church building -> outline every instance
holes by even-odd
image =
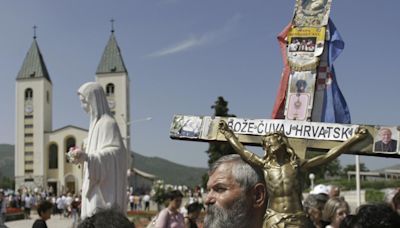
[[[82,186],[82,165],[74,165],[67,160],[66,155],[70,147],[77,146],[82,148],[88,133],[86,129],[70,125],[53,130],[52,123],[53,85],[35,35],[32,44],[24,60],[16,79],[16,131],[15,154],[15,173],[16,189],[21,188],[51,190],[56,194],[67,192],[79,193]],[[113,29],[96,71],[96,81],[102,85],[106,93],[110,108],[119,126],[126,148],[130,151],[129,139],[130,133],[129,125],[130,119],[130,100],[129,77]]]

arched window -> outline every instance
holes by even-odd
[[[115,88],[114,84],[110,83],[106,85],[106,95],[109,96],[114,95],[114,88]]]
[[[25,100],[32,100],[33,96],[33,90],[30,88],[29,88],[25,90]]]
[[[68,139],[67,137],[66,144],[66,151],[64,152],[68,153],[70,148],[73,147],[75,147],[76,143],[76,141],[74,137],[69,137]],[[69,162],[67,159],[67,163],[69,163]]]
[[[49,169],[57,169],[58,167],[58,148],[57,144],[51,144],[49,147]]]

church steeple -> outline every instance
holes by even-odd
[[[112,18],[111,23],[111,35],[105,48],[100,62],[97,68],[96,75],[96,81],[101,84],[104,89],[107,96],[107,99],[111,112],[114,116],[118,124],[121,134],[124,139],[124,143],[128,151],[130,151],[130,124],[129,126],[130,118],[130,80],[121,53],[120,49],[115,38],[114,29],[114,21]],[[129,167],[131,165],[129,158],[128,160]]]
[[[114,29],[112,25],[111,35],[103,53],[101,60],[97,68],[96,74],[113,73],[127,73],[127,71],[124,62],[122,58],[121,52],[116,40],[114,33]]]
[[[41,53],[36,39],[36,32],[35,30],[34,38],[31,46],[25,58],[16,80],[23,79],[42,78],[42,77],[46,78],[51,84],[51,80]]]
[[[52,83],[37,42],[36,37],[36,26],[34,26],[33,42],[24,60],[16,79],[16,96],[15,94],[16,113],[15,117],[16,123],[15,163],[15,175],[16,187],[24,185],[30,188],[38,186],[46,186],[47,179],[46,175],[47,163],[47,149],[49,145],[47,141],[47,137],[46,132],[52,131]]]

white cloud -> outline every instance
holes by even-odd
[[[200,35],[194,36],[189,37],[189,38],[178,43],[165,48],[147,55],[149,57],[161,57],[182,52],[186,51],[202,46],[209,44],[216,41],[220,39],[224,39],[225,36],[230,33],[239,20],[242,17],[238,14],[233,17],[226,23],[224,27],[218,30],[208,32]]]
[[[161,50],[160,50],[148,55],[148,57],[160,57],[164,56],[181,52],[188,50],[192,48],[200,45],[206,41],[200,37],[201,38],[192,37],[188,39],[180,42],[180,43],[174,45]]]

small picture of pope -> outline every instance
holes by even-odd
[[[396,152],[397,150],[397,140],[392,139],[392,130],[389,128],[381,128],[379,131],[378,140],[380,141],[376,141],[374,147],[374,151],[377,152]]]

